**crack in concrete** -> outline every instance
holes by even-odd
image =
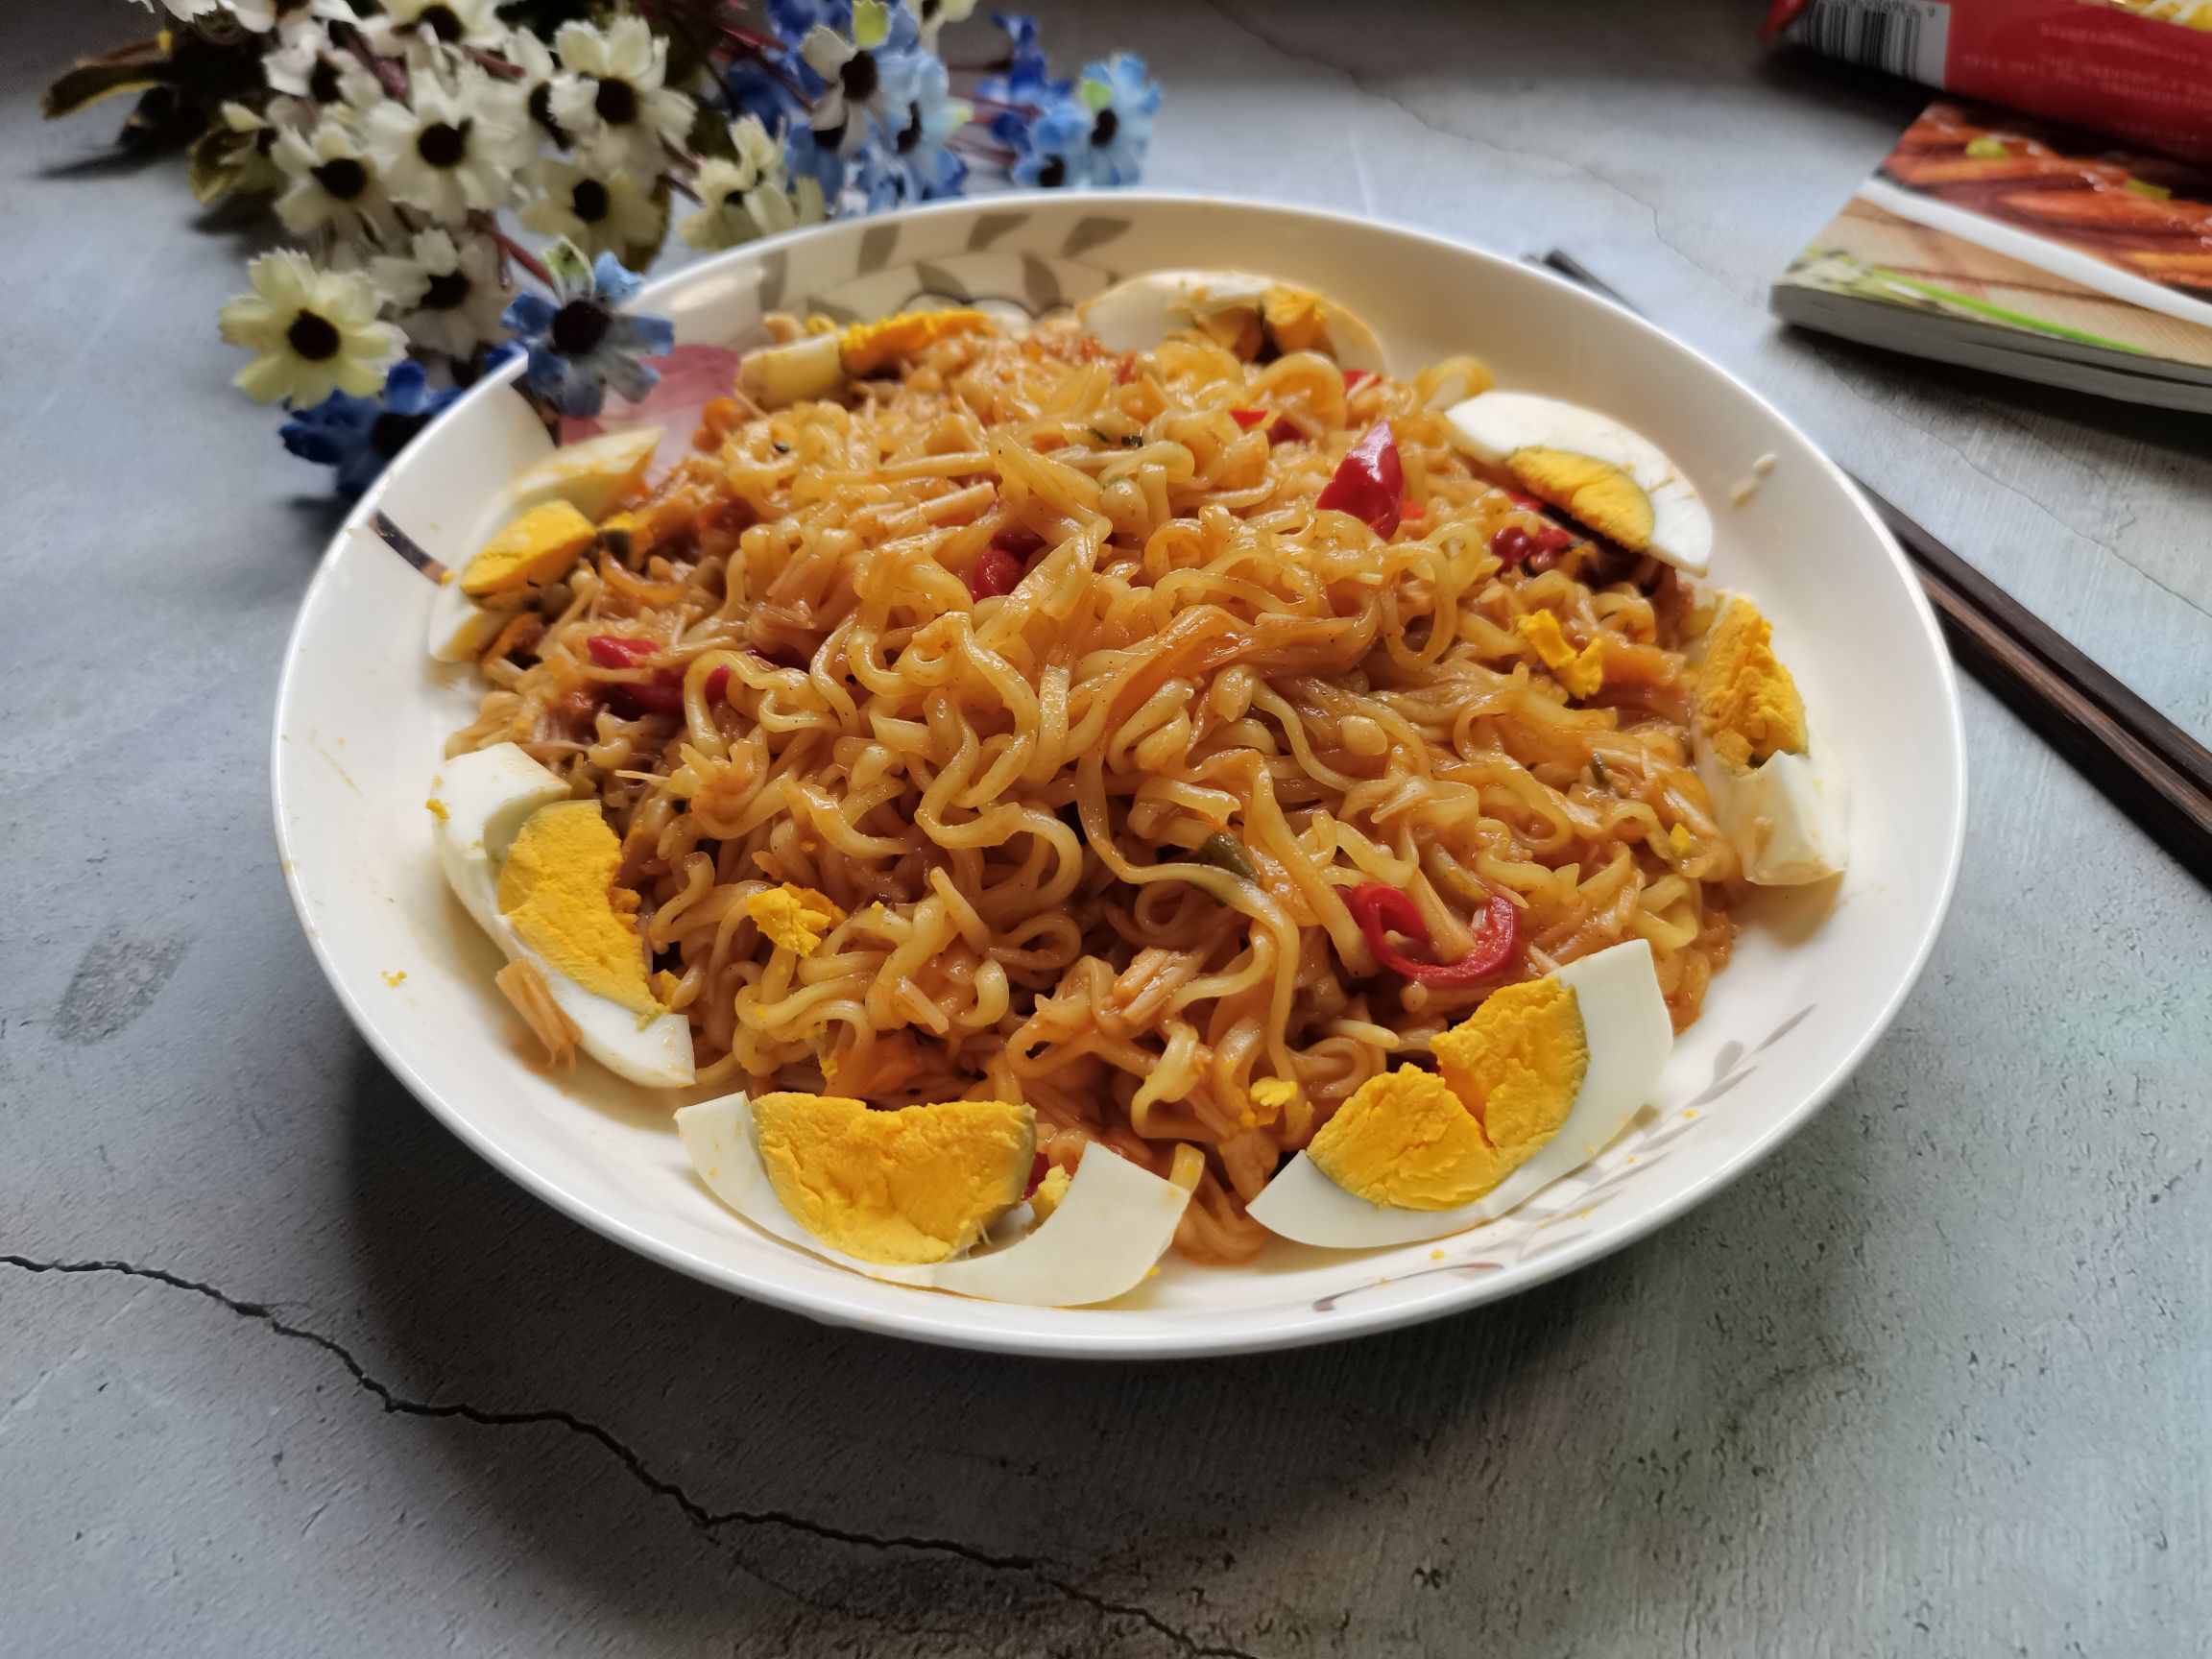
[[[1205,0],[1209,7],[1234,27],[1288,61],[1339,75],[1356,90],[1391,106],[1426,131],[1454,141],[1473,145],[1496,155],[1553,168],[1578,176],[1613,193],[1650,217],[1652,238],[1737,302],[1756,308],[1758,302],[1743,296],[1725,278],[1694,256],[1665,231],[1658,207],[1613,179],[1583,163],[1559,155],[1508,145],[1483,136],[1448,128],[1426,115],[1386,85],[1375,83],[1356,70],[1297,50],[1257,25],[1232,12],[1223,0]]]
[[[375,1377],[337,1339],[280,1317],[271,1306],[235,1297],[209,1284],[168,1271],[115,1260],[44,1261],[0,1251],[0,1264],[33,1274],[116,1276],[149,1282],[197,1295],[284,1338],[307,1343],[336,1359],[360,1388],[374,1397],[387,1413],[427,1418],[456,1419],[490,1428],[555,1426],[597,1443],[650,1493],[675,1505],[695,1529],[710,1537],[725,1528],[780,1529],[836,1544],[879,1551],[945,1555],[990,1571],[1019,1575],[1107,1619],[1132,1622],[1192,1659],[1259,1659],[1246,1648],[1207,1644],[1142,1605],[1113,1599],[1058,1575],[1041,1558],[994,1552],[956,1540],[910,1534],[876,1534],[851,1529],[784,1510],[709,1509],[675,1482],[654,1472],[639,1455],[601,1425],[560,1409],[493,1410],[460,1402],[442,1403],[408,1399]]]

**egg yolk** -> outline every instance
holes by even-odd
[[[1655,529],[1655,515],[1649,497],[1627,471],[1600,459],[1543,445],[1530,445],[1512,452],[1507,468],[1527,490],[1631,551],[1647,551]]]
[[[1470,1018],[1434,1040],[1437,1074],[1407,1067],[1368,1080],[1338,1111],[1309,1146],[1307,1155],[1336,1184],[1375,1204],[1416,1211],[1452,1210],[1481,1197],[1545,1145],[1567,1118],[1587,1071],[1588,1049],[1575,991],[1546,978],[1495,992]]]
[[[1317,350],[1328,353],[1331,349],[1322,302],[1313,293],[1285,285],[1271,285],[1262,296],[1262,316],[1280,351]]]
[[[786,882],[776,888],[755,893],[745,900],[746,910],[763,936],[774,945],[805,957],[817,949],[829,930],[844,920],[844,912],[822,893]]]
[[[1554,614],[1540,609],[1517,620],[1515,627],[1520,636],[1535,648],[1541,660],[1553,671],[1573,697],[1589,698],[1601,688],[1604,678],[1604,649],[1602,639],[1595,638],[1578,652],[1567,639]]]
[[[1697,681],[1697,720],[1707,741],[1718,755],[1739,769],[1758,764],[1779,752],[1803,753],[1807,742],[1805,710],[1793,679],[1772,651],[1770,624],[1751,602],[1737,597],[1726,605],[1711,629]]]
[[[639,936],[634,924],[614,908],[612,892],[621,861],[620,844],[593,801],[550,804],[532,814],[517,836],[499,876],[498,906],[523,943],[553,970],[585,989],[642,1017],[664,1012],[648,986]]]
[[[1072,1178],[1067,1169],[1055,1166],[1049,1169],[1029,1200],[1035,1219],[1040,1224],[1050,1216],[1065,1198]]]
[[[462,590],[474,599],[518,592],[532,584],[543,584],[561,575],[593,541],[598,531],[591,521],[566,501],[555,501],[534,508],[513,521],[487,542],[470,561],[461,576]]]
[[[794,1218],[833,1248],[863,1261],[917,1265],[948,1260],[974,1244],[992,1221],[1021,1200],[1035,1160],[1035,1115],[1028,1106],[994,1101],[958,1101],[879,1112],[854,1098],[789,1093],[764,1094],[752,1103],[759,1153],[779,1200]]]
[[[854,325],[840,336],[842,363],[848,373],[857,376],[870,373],[898,358],[908,355],[939,340],[990,326],[985,313],[970,308],[949,308],[940,310],[904,312],[874,322]]]

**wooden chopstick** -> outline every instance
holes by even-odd
[[[1949,547],[1855,475],[1850,476],[1911,559],[1949,640],[1954,657],[2200,881],[2212,887],[2212,753],[2042,621]],[[1533,260],[1633,311],[1629,301],[1567,253],[1553,249]]]

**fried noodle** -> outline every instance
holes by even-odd
[[[480,664],[492,686],[453,751],[514,740],[601,805],[619,834],[659,995],[692,1022],[704,1084],[824,1088],[885,1104],[985,1095],[1030,1103],[1048,1158],[1068,1168],[1094,1139],[1165,1175],[1182,1145],[1204,1153],[1204,1173],[1176,1242],[1204,1262],[1248,1259],[1265,1236],[1242,1206],[1363,1080],[1408,1057],[1496,988],[1626,939],[1647,939],[1677,1028],[1691,1022],[1734,934],[1726,904],[1740,867],[1689,761],[1692,684],[1681,653],[1704,613],[1674,574],[1586,541],[1543,572],[1502,568],[1493,535],[1543,523],[1453,449],[1435,401],[1480,369],[1462,359],[1349,392],[1335,363],[1304,351],[1258,367],[1195,340],[1118,361],[1069,324],[940,340],[848,398],[775,412],[710,410],[701,446],[569,580],[540,596],[541,630],[509,628]],[[1405,891],[1427,922],[1438,961],[1470,951],[1492,892],[1519,905],[1525,950],[1499,979],[1447,990],[1406,981],[1379,966],[1341,895],[1366,881]],[[1391,541],[1313,502],[1360,432],[1390,418],[1412,508]],[[846,914],[805,956],[763,938],[744,901],[784,881],[820,890]],[[1575,640],[1604,640],[1604,686],[1574,701],[1514,625],[1542,608]],[[1013,592],[974,600],[969,577],[993,542],[1037,548]],[[657,641],[661,653],[640,667],[598,666],[584,641],[609,632]],[[682,712],[642,709],[620,689],[681,672]],[[1218,834],[1240,842],[1256,878],[1193,855]],[[1261,1105],[1251,1085],[1270,1076],[1297,1085],[1287,1101]]]

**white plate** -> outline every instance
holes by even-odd
[[[2022,262],[2117,300],[2201,326],[2212,326],[2212,303],[2128,271],[2095,254],[2028,229],[1897,185],[1884,179],[1869,179],[1856,192],[1863,199],[1897,216]]]
[[[440,881],[422,805],[447,735],[473,709],[468,686],[431,674],[422,651],[431,586],[373,527],[380,513],[441,560],[465,558],[500,483],[547,443],[504,376],[470,392],[416,442],[348,517],[306,597],[283,670],[273,757],[276,826],[289,885],[319,961],[363,1034],[404,1083],[471,1146],[530,1190],[608,1237],[700,1279],[825,1320],[977,1348],[1080,1356],[1198,1355],[1305,1344],[1411,1322],[1506,1295],[1613,1251],[1714,1194],[1805,1122],[1887,1026],[1926,960],[1951,894],[1962,835],[1964,774],[1957,688],[1932,615],[1902,557],[1841,474],[1804,436],[1735,379],[1630,314],[1550,276],[1430,236],[1286,207],[1150,195],[998,197],[817,228],[733,252],[649,285],[638,305],[675,318],[684,343],[742,343],[765,307],[892,308],[919,288],[1006,295],[1032,306],[1073,299],[1132,271],[1200,264],[1268,272],[1326,290],[1372,322],[1399,366],[1472,349],[1503,383],[1600,407],[1655,439],[1716,505],[1715,582],[1751,591],[1772,617],[1814,712],[1852,778],[1851,870],[1839,894],[1769,893],[1745,908],[1737,954],[1671,1060],[1653,1106],[1596,1162],[1499,1221],[1443,1243],[1347,1255],[1276,1244],[1250,1267],[1207,1270],[1170,1259],[1142,1289],[1109,1309],[1049,1310],[981,1303],[864,1280],[797,1252],[727,1213],[691,1175],[668,1118],[685,1097],[630,1088],[589,1065],[556,1080],[528,1070],[493,977],[500,959]],[[1728,488],[1767,452],[1779,462],[1748,505],[1731,510]]]

